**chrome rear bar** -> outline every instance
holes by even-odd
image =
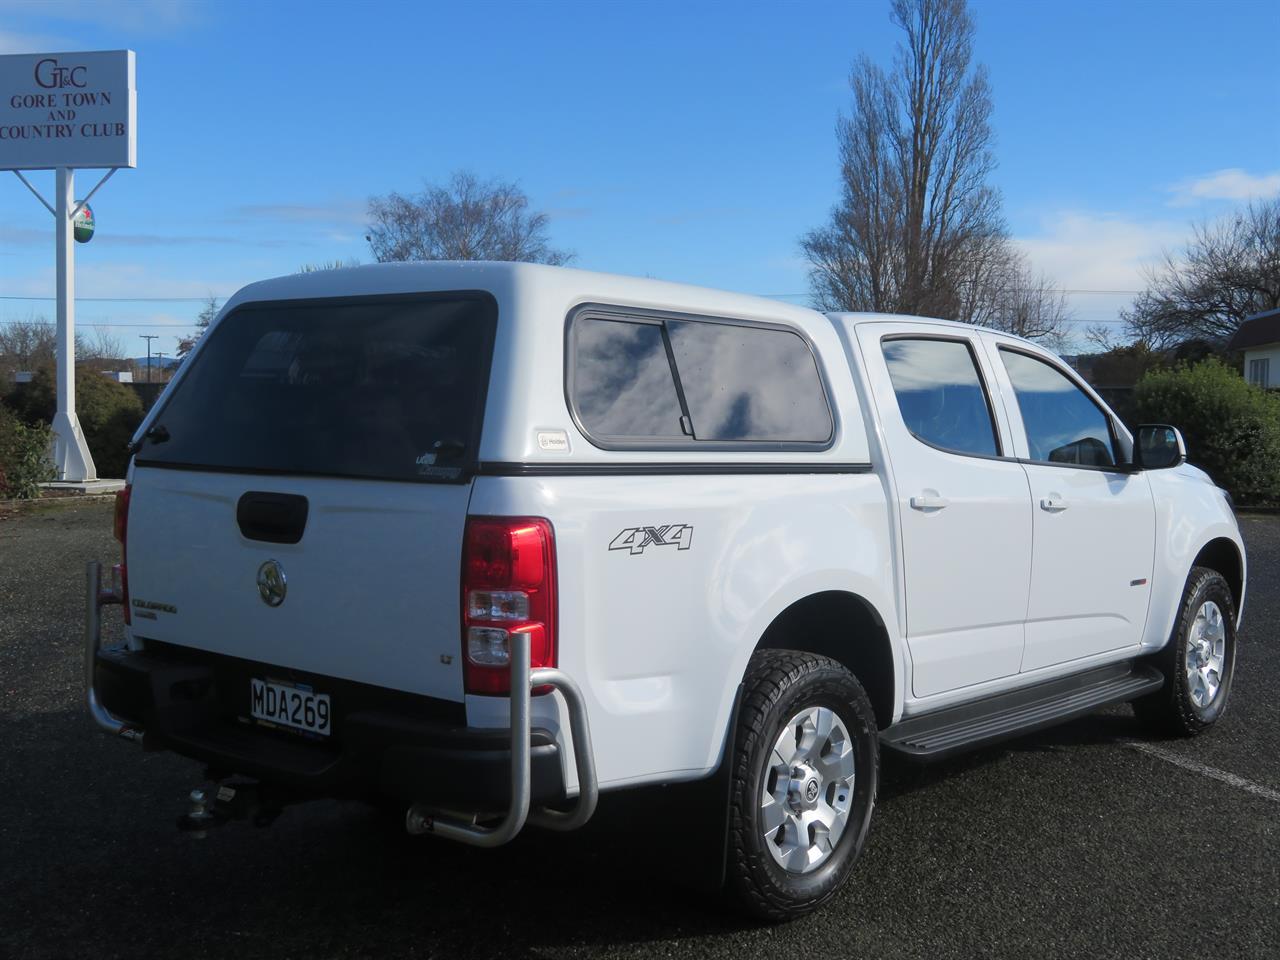
[[[406,830],[412,834],[433,833],[476,846],[495,847],[511,841],[527,823],[562,831],[577,829],[586,823],[594,813],[598,799],[598,788],[588,716],[580,689],[571,677],[554,668],[530,668],[530,641],[527,634],[515,633],[511,635],[512,647],[510,710],[511,754],[511,800],[507,812],[496,826],[486,827],[447,815],[439,815],[421,803],[410,807],[406,815]],[[565,812],[546,808],[531,809],[531,782],[530,705],[532,688],[549,685],[558,690],[566,703],[579,791],[573,807]]]
[[[103,591],[101,587],[101,564],[95,561],[87,563],[87,594],[85,634],[85,668],[86,700],[88,711],[97,726],[107,732],[125,739],[141,742],[143,731],[115,717],[99,703],[95,688],[95,665],[96,655],[100,647],[101,618],[100,611],[103,606],[123,604],[123,597],[115,590]]]
[[[564,832],[582,827],[592,817],[598,802],[598,786],[588,716],[581,690],[571,677],[555,668],[530,668],[530,641],[527,633],[512,634],[510,717],[511,743],[511,805],[497,826],[488,827],[447,814],[440,814],[418,803],[408,809],[405,820],[407,831],[414,834],[433,833],[476,846],[495,847],[511,841],[527,823]],[[547,808],[531,809],[531,739],[530,709],[532,689],[545,686],[554,687],[565,701],[578,784],[578,795],[572,807],[564,811]],[[95,659],[101,644],[101,607],[124,603],[118,590],[102,590],[100,562],[88,563],[85,638],[85,677],[87,709],[98,728],[125,739],[141,742],[144,731],[112,715],[98,700],[95,685]]]

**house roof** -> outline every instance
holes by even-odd
[[[1228,349],[1241,350],[1273,343],[1280,343],[1280,307],[1246,318],[1229,343]]]

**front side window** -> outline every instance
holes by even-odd
[[[603,445],[672,447],[711,442],[753,444],[828,444],[834,433],[833,419],[815,359],[806,340],[791,331],[748,324],[685,319],[579,316],[573,320],[569,380],[570,401],[585,432]]]
[[[1031,459],[1044,462],[1088,466],[1112,466],[1116,463],[1109,420],[1097,404],[1067,376],[1047,362],[1021,353],[1001,348],[1000,353],[1015,393],[1026,433]]]
[[[994,424],[985,390],[970,347],[966,342],[955,340],[896,338],[882,342],[882,349],[904,423],[913,435],[925,442],[952,452],[996,457],[999,453]]]

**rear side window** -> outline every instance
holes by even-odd
[[[686,437],[681,423],[682,411],[660,324],[632,322],[592,318],[575,325],[575,402],[583,425],[594,436],[604,439],[653,439],[680,440]]]
[[[245,472],[312,474],[409,481],[458,480],[474,465],[496,320],[496,304],[482,295],[450,295],[440,298],[279,303],[241,307],[218,323],[155,419],[153,429],[138,454],[138,463]]]
[[[912,434],[924,442],[953,452],[995,457],[999,452],[994,424],[988,400],[971,348],[967,342],[952,340],[897,338],[882,342],[882,349],[903,420]]]
[[[666,324],[696,439],[719,441],[765,441],[823,443],[830,439],[832,431],[831,415],[814,359],[806,342],[796,334],[782,330],[741,325],[671,320]]]
[[[1090,466],[1113,466],[1115,462],[1110,425],[1105,413],[1069,378],[1050,364],[1027,355],[1001,348],[1000,354],[1015,392],[1027,437],[1031,459],[1046,462]]]
[[[572,349],[569,364],[569,396],[582,428],[599,445],[670,447],[710,442],[768,445],[772,447],[826,445],[834,435],[833,419],[818,368],[808,343],[793,331],[751,324],[670,318],[624,318],[577,316],[571,325]]]

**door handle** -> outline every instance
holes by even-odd
[[[1054,513],[1065,511],[1068,507],[1067,501],[1059,496],[1050,496],[1041,499],[1040,505],[1043,510]]]
[[[912,509],[924,511],[934,511],[943,509],[949,505],[949,500],[943,497],[938,496],[921,495],[911,497],[909,502]]]

